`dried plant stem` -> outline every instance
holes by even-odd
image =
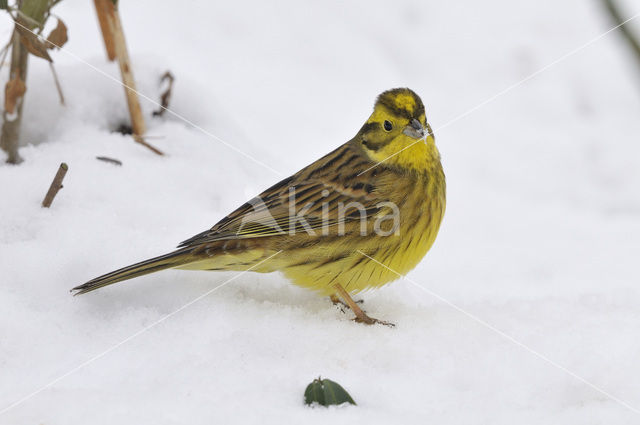
[[[33,31],[35,29],[41,30],[45,24],[45,19],[51,6],[50,0],[17,0],[17,11],[16,23],[11,40],[11,59],[9,81],[16,79],[22,80],[23,85],[26,81],[28,57],[29,52],[22,41],[21,30]],[[19,98],[15,99],[15,106],[12,113],[3,112],[3,124],[0,139],[0,147],[7,152],[7,162],[15,164],[22,162],[18,152],[20,128],[22,119],[22,110],[24,102],[24,94]]]
[[[110,0],[94,0],[94,3],[104,41],[108,59],[109,61],[113,61],[116,59],[116,55],[113,37],[107,16],[108,11],[114,6],[107,4],[107,2],[112,3]]]
[[[62,163],[59,168],[54,178],[44,199],[42,203],[42,207],[49,208],[58,192],[63,186],[62,183],[68,169],[67,163]]]
[[[144,138],[133,133],[133,137],[136,142],[146,147],[155,153],[161,156],[165,154],[164,153],[150,144],[144,140]]]
[[[58,79],[57,74],[54,67],[53,62],[49,62],[49,64],[53,77],[56,88],[58,92],[61,105],[65,105],[65,101],[61,86]]]
[[[123,165],[121,161],[117,159],[108,157],[101,156],[97,156],[96,159],[113,164],[118,166],[122,166]]]
[[[166,90],[162,93],[161,98],[161,105],[158,110],[153,112],[152,116],[162,116],[168,108],[170,99],[172,92],[173,83],[175,79],[173,75],[170,71],[166,71],[161,78],[161,83],[165,81],[168,82]]]
[[[142,113],[136,90],[135,82],[132,71],[124,37],[118,12],[113,9],[113,13],[109,15],[109,19],[114,37],[114,42],[123,82],[125,86],[125,92],[130,113],[133,132],[136,135],[142,136],[146,130]]]
[[[16,103],[14,114],[8,114],[6,110],[3,113],[3,122],[2,131],[0,137],[0,146],[7,154],[7,163],[18,164],[23,161],[18,152],[20,127],[22,119],[22,110],[24,102],[24,96]],[[12,38],[11,53],[10,76],[9,80],[19,77],[22,81],[26,81],[28,57],[28,51],[20,41],[20,35],[15,29]]]
[[[11,47],[13,40],[13,34],[12,32],[12,36],[7,43],[2,49],[0,55],[0,69],[3,67],[6,57],[10,47]]]
[[[117,58],[120,69],[123,84],[125,87],[125,93],[129,110],[133,135],[135,141],[145,146],[158,155],[164,155],[161,151],[147,143],[143,138],[146,128],[136,89],[135,81],[132,70],[123,30],[118,11],[111,0],[94,0],[95,5],[102,31],[108,56],[111,60],[112,56]]]

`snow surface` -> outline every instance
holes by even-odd
[[[122,87],[65,52],[53,53],[68,105],[60,108],[45,61],[31,59],[25,106],[23,165],[0,164],[0,424],[420,423],[447,424],[614,424],[640,423],[640,313],[640,166],[640,75],[618,34],[610,34],[449,126],[453,119],[612,27],[597,1],[489,1],[234,2],[122,0],[122,16],[139,89],[153,99],[160,98],[159,76],[168,68],[177,76],[171,109],[271,168],[264,167],[173,116],[147,120],[149,141],[168,154],[161,158],[111,130],[127,119]],[[286,282],[281,275],[244,274],[143,333],[139,332],[236,275],[229,273],[165,271],[80,297],[69,296],[71,287],[117,267],[171,250],[178,242],[207,228],[249,197],[346,141],[360,128],[379,92],[396,86],[409,86],[422,95],[441,150],[448,179],[448,209],[436,246],[408,277],[625,403],[628,408],[405,280],[363,295],[368,313],[396,323],[397,328],[358,325],[326,300]],[[99,70],[118,78],[117,66],[106,62],[91,1],[65,0],[55,10],[69,25],[68,50]],[[338,381],[352,394],[359,406],[309,409],[302,404],[304,387],[319,375]],[[70,165],[63,187],[49,210],[39,205],[61,161]],[[94,159],[100,155],[122,159],[122,168]],[[12,27],[6,17],[0,25],[0,38],[7,38]],[[628,17],[639,11],[637,2],[626,2]],[[156,106],[144,101],[146,117]],[[90,363],[85,362],[127,340]]]

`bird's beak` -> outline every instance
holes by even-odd
[[[425,133],[425,129],[420,122],[416,119],[412,119],[409,125],[406,126],[403,131],[403,134],[416,139],[420,139],[424,137]]]

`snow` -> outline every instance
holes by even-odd
[[[106,61],[91,1],[67,0],[54,9],[69,25],[69,52],[52,53],[68,105],[60,108],[46,62],[31,58],[25,98],[23,165],[0,164],[0,424],[355,423],[519,424],[640,422],[639,311],[640,195],[638,70],[618,34],[613,32],[462,118],[455,118],[611,28],[598,2],[569,1],[404,2],[185,2],[121,1],[121,14],[140,92],[159,100],[161,75],[168,68],[176,77],[170,108],[199,127],[268,166],[264,167],[176,117],[150,118],[157,106],[143,100],[151,143],[168,154],[162,158],[111,130],[127,120],[123,89],[99,72],[118,78],[117,66]],[[326,300],[286,282],[281,275],[165,271],[73,298],[68,289],[109,270],[171,250],[177,243],[205,229],[254,194],[349,139],[364,122],[379,91],[398,86],[409,86],[422,96],[441,151],[448,180],[448,207],[441,232],[428,257],[404,280],[364,294],[365,309],[375,317],[396,322],[396,328],[360,326]],[[359,405],[326,409],[303,406],[304,387],[320,374],[343,385]],[[64,185],[49,210],[39,206],[60,162],[70,164]],[[96,155],[118,158],[122,167],[95,160]],[[7,38],[11,27],[6,17],[0,27],[0,38]],[[628,17],[638,12],[636,3],[625,2]],[[490,326],[480,323],[437,297],[441,297]],[[519,346],[491,326],[525,345]]]

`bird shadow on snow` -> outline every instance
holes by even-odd
[[[234,273],[213,273],[182,271],[167,271],[160,274],[142,277],[135,281],[121,283],[95,292],[78,297],[84,305],[81,309],[92,315],[125,316],[133,310],[155,310],[158,315],[170,314],[198,298],[197,304],[202,304],[211,309],[223,309],[231,314],[235,311],[246,311],[248,307],[257,315],[263,314],[276,319],[279,315],[270,314],[277,310],[283,319],[288,319],[290,314],[307,318],[314,316],[319,323],[331,320],[338,322],[351,321],[354,313],[340,305],[334,306],[329,299],[310,290],[293,285],[280,274],[262,275],[245,275],[229,281],[234,277]],[[398,320],[407,319],[415,307],[406,305],[400,294],[395,294],[393,288],[385,288],[372,292],[365,292],[355,296],[355,300],[364,300],[362,307],[373,314]]]

